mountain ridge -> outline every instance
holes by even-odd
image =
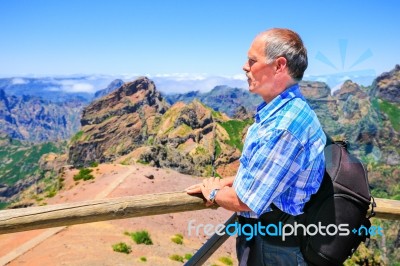
[[[170,167],[184,173],[199,175],[211,175],[214,167],[221,169],[239,158],[240,150],[236,147],[229,145],[230,135],[223,126],[232,120],[225,115],[215,111],[196,100],[188,104],[179,102],[171,106],[164,101],[153,82],[146,77],[142,77],[121,87],[110,94],[94,102],[84,109],[81,122],[82,126],[80,135],[71,143],[68,162],[76,166],[88,165],[94,161],[101,162],[107,162],[126,155],[125,163],[139,161],[160,167]],[[247,124],[237,120],[236,125],[239,131],[243,131]],[[219,144],[219,152],[216,151]]]
[[[4,90],[0,89],[0,124],[1,132],[7,134],[13,138],[35,142],[54,141],[63,139],[67,139],[80,127],[78,119],[80,112],[83,106],[82,102],[71,100],[61,103],[55,103],[50,101],[44,100],[39,97],[25,95],[21,96],[8,96]]]

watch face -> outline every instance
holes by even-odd
[[[211,191],[210,195],[210,199],[208,199],[212,202],[214,202],[216,194],[218,190],[219,189],[215,189]]]
[[[213,200],[215,196],[215,190],[212,190],[209,197],[210,199],[208,200],[212,201],[213,201]]]

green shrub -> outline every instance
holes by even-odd
[[[84,181],[92,179],[94,179],[94,176],[90,173],[94,170],[86,168],[81,168],[78,174],[74,175],[73,179],[76,181],[83,179]]]
[[[0,202],[0,210],[5,209],[6,209],[9,204],[9,203],[4,202]]]
[[[214,156],[215,154],[215,159],[217,159],[222,152],[222,150],[221,146],[217,140],[215,142],[215,152]]]
[[[169,257],[169,258],[174,261],[184,262],[184,258],[181,256],[177,254],[174,254]]]
[[[174,235],[171,239],[171,241],[177,244],[182,245],[183,243],[183,235],[181,234],[178,234]]]
[[[190,260],[193,256],[193,254],[188,253],[184,255],[184,257],[186,260]]]
[[[153,243],[148,232],[144,230],[140,231],[138,231],[136,232],[130,233],[130,235],[133,241],[138,244],[152,245]]]
[[[140,257],[140,261],[145,262],[147,261],[147,258],[145,257]]]
[[[233,261],[232,258],[228,257],[222,257],[218,259],[219,261],[226,265],[233,265]]]
[[[54,197],[57,193],[57,191],[54,187],[50,189],[47,191],[46,197],[50,198]]]
[[[400,116],[398,115],[400,111],[400,108],[395,104],[384,100],[380,100],[378,101],[380,110],[387,114],[391,123],[393,127],[396,131],[400,131]]]
[[[132,251],[130,246],[123,242],[122,242],[112,245],[113,250],[117,252],[129,254]]]
[[[132,159],[129,157],[120,162],[121,165],[130,165],[129,161]]]
[[[94,167],[93,168],[98,166],[100,164],[97,162],[92,162],[91,164],[90,162],[90,167]]]
[[[239,120],[230,120],[228,121],[219,123],[227,132],[229,135],[229,140],[225,140],[226,144],[239,149],[241,152],[243,148],[242,137],[244,128],[252,123],[252,121],[248,120],[241,121]]]
[[[145,165],[149,165],[150,163],[144,160],[140,159],[135,162]]]
[[[83,135],[83,131],[78,131],[71,139],[71,143],[73,143],[79,140]]]

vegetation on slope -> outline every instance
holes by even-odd
[[[30,144],[6,137],[0,137],[0,141],[3,145],[0,145],[0,183],[5,184],[10,186],[22,179],[34,175],[38,171],[39,167],[38,162],[42,155],[52,152],[56,153],[60,153],[64,151],[65,143],[59,144],[50,142],[38,144]]]

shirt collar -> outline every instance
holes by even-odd
[[[286,103],[292,99],[297,98],[302,98],[304,101],[304,98],[300,91],[299,86],[298,84],[295,84],[285,90],[280,94],[274,98],[271,102],[268,103],[264,102],[260,104],[257,108],[257,112],[254,116],[256,123],[261,123],[259,122],[263,121],[269,117],[276,111],[279,109]]]

